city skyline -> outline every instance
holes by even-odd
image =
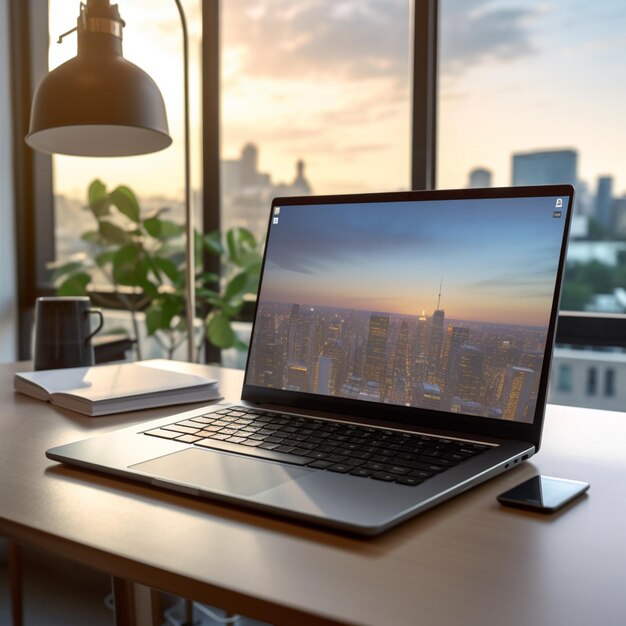
[[[437,309],[427,316],[401,316],[388,313],[315,306],[302,303],[281,303],[262,301],[258,308],[246,383],[258,386],[392,404],[513,421],[532,422],[537,400],[548,328],[497,325],[447,319],[443,310]]]

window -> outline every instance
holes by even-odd
[[[594,367],[589,367],[587,370],[586,391],[587,395],[592,396],[596,395],[597,389],[597,369]]]
[[[604,386],[604,395],[608,397],[615,397],[615,370],[611,368],[605,369]]]
[[[406,0],[339,2],[332,0],[297,2],[290,0],[240,0],[222,3],[221,125],[222,129],[221,183],[222,187],[222,226],[241,225],[263,238],[267,224],[267,208],[273,196],[360,192],[408,189],[410,185],[410,87],[409,64],[410,42],[410,2]]]
[[[568,392],[572,391],[572,369],[571,365],[565,364],[561,364],[558,369],[557,386],[558,390],[564,392]]]

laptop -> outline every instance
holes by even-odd
[[[47,450],[49,459],[141,481],[194,496],[231,503],[363,535],[375,535],[525,461],[539,450],[574,189],[569,185],[277,198],[272,203],[255,317],[241,398],[204,407]]]

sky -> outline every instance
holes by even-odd
[[[410,86],[409,79],[409,0],[236,0],[222,2],[222,126],[221,149],[223,158],[236,158],[246,141],[259,145],[260,170],[271,173],[275,182],[293,180],[295,160],[305,159],[308,177],[316,194],[406,189],[409,185]],[[438,132],[438,187],[464,187],[470,170],[479,165],[493,170],[495,185],[510,185],[512,152],[573,147],[579,151],[580,176],[594,188],[597,175],[614,174],[618,193],[626,192],[626,152],[622,146],[626,121],[621,110],[626,99],[626,3],[616,0],[441,0],[441,15]],[[180,195],[183,184],[181,140],[182,120],[180,23],[173,3],[150,0],[118,0],[125,21],[125,56],[153,76],[164,93],[174,144],[160,154],[111,160],[59,157],[55,159],[56,190],[70,195],[83,194],[89,181],[98,176],[110,184],[126,183],[145,195]],[[193,185],[200,186],[198,59],[200,55],[199,0],[184,1],[191,32]],[[50,0],[50,31],[54,37],[74,26],[79,4],[73,0]],[[75,36],[69,36],[61,46],[51,42],[51,67],[75,55]]]
[[[434,202],[303,206],[284,206],[271,228],[261,292],[261,302],[280,302],[415,315],[425,310],[429,316],[436,307],[439,288],[442,283],[441,307],[448,318],[484,322],[546,326],[550,312],[563,232],[564,220],[552,218],[556,198],[435,201]]]

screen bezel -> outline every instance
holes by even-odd
[[[269,214],[267,236],[259,285],[259,294],[263,283],[267,250],[271,231],[270,226],[275,206],[366,203],[375,202],[418,202],[422,201],[527,198],[553,196],[560,196],[569,200],[563,206],[565,222],[552,306],[546,339],[543,368],[541,373],[534,419],[531,423],[511,422],[496,418],[490,418],[381,403],[255,386],[247,383],[247,375],[244,379],[242,400],[255,404],[281,406],[306,411],[318,411],[356,420],[369,419],[399,427],[428,428],[479,435],[501,439],[512,439],[530,442],[539,450],[545,408],[549,376],[560,301],[573,204],[574,188],[570,185],[543,185],[537,186],[425,191],[416,191],[363,194],[281,197],[273,199]],[[251,350],[247,351],[246,375],[248,371]],[[255,323],[253,325],[249,346],[254,341]],[[259,302],[257,297],[254,319],[256,321]]]

